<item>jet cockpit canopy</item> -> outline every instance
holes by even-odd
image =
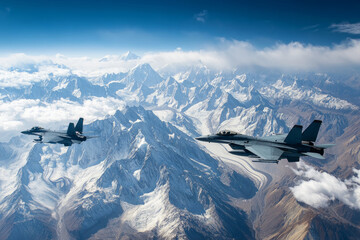
[[[223,130],[219,132],[215,135],[224,136],[229,136],[235,135],[239,134],[233,131],[227,130]]]
[[[33,127],[32,126],[31,131],[38,131],[44,129],[44,128],[37,126]]]

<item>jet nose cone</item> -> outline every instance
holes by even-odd
[[[208,141],[209,140],[209,136],[202,136],[194,138],[199,141]]]
[[[28,134],[28,131],[21,131],[22,134]]]

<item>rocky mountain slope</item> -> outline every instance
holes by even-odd
[[[238,69],[228,72],[214,72],[203,66],[197,67],[165,77],[147,64],[141,64],[127,72],[106,74],[99,78],[80,77],[72,73],[59,77],[48,75],[27,85],[14,86],[10,85],[0,87],[0,101],[3,106],[30,102],[38,108],[49,106],[56,109],[59,104],[71,106],[85,105],[95,99],[115,99],[119,101],[102,102],[104,108],[115,112],[85,126],[85,131],[94,133],[100,137],[70,147],[32,143],[30,137],[17,136],[0,144],[0,235],[5,239],[21,239],[25,237],[47,239],[98,239],[113,238],[206,239],[316,239],[320,238],[355,239],[359,232],[358,210],[334,198],[327,207],[314,207],[298,200],[291,189],[306,180],[296,173],[297,165],[282,161],[277,165],[264,165],[252,163],[249,159],[229,155],[221,145],[200,145],[192,137],[227,129],[256,136],[286,132],[294,124],[308,125],[313,119],[322,119],[323,123],[318,139],[320,143],[335,142],[337,146],[327,151],[326,160],[322,161],[306,158],[302,160],[305,164],[327,172],[343,181],[354,176],[353,168],[359,169],[358,146],[359,88],[350,88],[341,82],[343,78],[326,74],[286,74],[270,72],[245,73]],[[34,66],[28,74],[39,74],[40,69]],[[20,69],[8,69],[13,72],[24,71]],[[17,115],[24,118],[24,114]]]

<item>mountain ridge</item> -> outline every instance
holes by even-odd
[[[358,130],[357,116],[360,108],[356,103],[356,87],[348,97],[339,94],[337,81],[327,75],[309,74],[246,73],[236,70],[229,72],[214,72],[205,67],[193,68],[166,78],[147,64],[141,64],[124,73],[106,74],[99,79],[93,79],[71,74],[60,77],[51,76],[22,87],[0,87],[0,101],[4,108],[13,101],[19,100],[8,115],[13,116],[13,111],[18,111],[18,105],[27,104],[41,114],[48,113],[40,110],[45,104],[51,111],[66,102],[81,105],[94,99],[116,99],[120,101],[101,101],[102,108],[108,109],[108,115],[85,126],[84,131],[99,133],[99,137],[68,148],[57,145],[28,143],[31,139],[17,136],[6,142],[0,143],[0,189],[2,197],[0,201],[0,233],[8,239],[18,239],[28,235],[45,239],[160,238],[164,239],[183,238],[187,239],[209,238],[231,239],[235,238],[262,239],[298,237],[303,238],[314,238],[324,236],[328,224],[343,232],[350,229],[354,232],[358,232],[356,212],[347,206],[335,201],[330,203],[337,211],[318,210],[295,199],[289,188],[294,186],[296,177],[290,169],[296,166],[282,161],[277,166],[253,164],[248,158],[233,157],[221,146],[199,145],[192,137],[228,129],[255,136],[287,132],[292,125],[301,124],[305,126],[315,119],[324,120],[319,135],[319,143],[339,141],[341,147],[328,150],[324,162],[305,157],[302,162],[328,171],[336,177],[353,176],[352,167],[359,167],[356,153],[359,139],[352,137]],[[36,67],[29,71],[38,74],[41,68]],[[344,221],[347,215],[352,220],[350,225]],[[18,118],[27,119],[27,115],[19,113]],[[314,78],[316,88],[308,83]],[[67,114],[78,113],[66,108]],[[348,234],[350,239],[356,235]]]

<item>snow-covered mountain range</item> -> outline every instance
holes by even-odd
[[[351,151],[359,141],[348,132],[358,128],[359,104],[359,89],[347,85],[345,79],[335,75],[314,73],[302,74],[286,74],[262,71],[246,72],[236,69],[222,72],[210,70],[205,66],[194,67],[184,71],[171,74],[155,70],[147,63],[138,65],[127,72],[109,73],[94,77],[87,77],[74,74],[66,66],[56,65],[55,68],[65,70],[65,75],[42,74],[39,66],[3,70],[19,76],[35,74],[41,78],[22,85],[3,83],[0,88],[0,107],[3,120],[3,136],[15,135],[9,141],[2,139],[0,146],[0,235],[2,239],[175,239],[262,239],[302,237],[321,239],[325,231],[352,231],[348,238],[355,236],[360,230],[356,216],[357,210],[333,198],[336,211],[317,209],[296,200],[289,187],[293,187],[299,177],[283,161],[278,166],[255,164],[245,158],[229,155],[221,145],[217,146],[197,143],[193,137],[226,129],[257,136],[286,132],[294,124],[308,125],[313,119],[321,119],[324,123],[319,136],[319,142],[333,141],[340,146],[345,143]],[[89,121],[84,131],[94,133],[99,137],[71,147],[33,143],[30,137],[21,136],[17,133],[38,119],[45,125],[68,124],[61,116],[70,116],[71,121],[80,115]],[[339,148],[333,148],[323,162],[307,160],[308,164],[327,170],[336,177],[347,178],[352,176],[351,168],[360,169],[356,153],[345,155]],[[134,62],[139,57],[128,52],[121,59]],[[114,56],[105,56],[100,62],[110,61]],[[55,111],[58,116],[46,117]],[[326,223],[334,228],[327,230]]]

